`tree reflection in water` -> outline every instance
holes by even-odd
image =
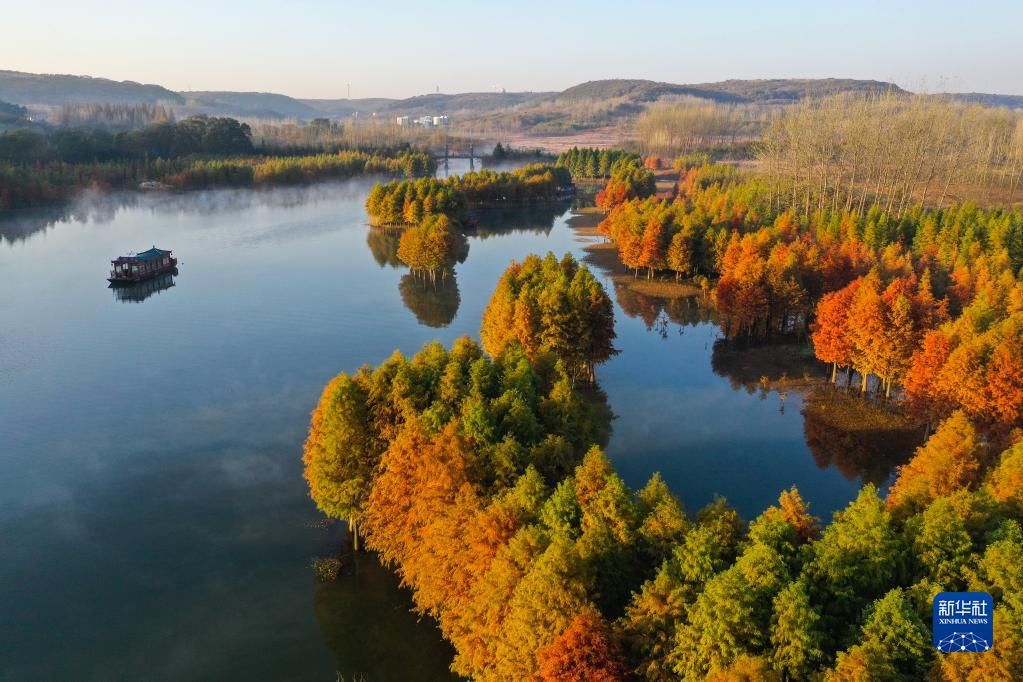
[[[565,213],[570,204],[569,202],[544,202],[535,204],[490,208],[478,210],[473,213],[474,223],[472,228],[466,231],[468,235],[481,239],[513,233],[530,233],[538,235],[549,235],[557,218]]]
[[[895,468],[906,461],[923,441],[923,427],[892,404],[870,400],[846,389],[836,387],[828,382],[826,368],[814,358],[811,347],[798,343],[784,343],[747,345],[721,339],[715,343],[712,356],[712,367],[715,373],[728,379],[734,390],[744,390],[751,395],[758,392],[762,398],[775,391],[783,399],[780,411],[784,412],[784,399],[791,393],[801,396],[804,433],[806,442],[819,468],[834,466],[848,479],[883,486],[887,484]]]
[[[387,267],[398,268],[404,267],[397,255],[401,233],[401,229],[394,229],[374,227],[368,231],[367,244],[374,259],[381,268]]]
[[[804,400],[803,413],[806,441],[817,464],[822,468],[833,465],[849,480],[856,478],[881,486],[888,483],[896,467],[907,462],[916,447],[924,442],[923,426],[888,404],[865,398],[856,393],[825,383],[808,392]]]
[[[638,292],[626,284],[616,281],[614,285],[616,300],[619,306],[627,316],[642,319],[648,331],[656,331],[666,338],[670,324],[674,323],[680,327],[694,327],[705,322],[716,323],[717,317],[715,308],[706,297],[698,294],[675,297],[667,297],[653,296]]]
[[[404,680],[430,682],[459,679],[447,669],[454,656],[454,649],[439,636],[434,622],[427,616],[420,617],[414,614],[410,593],[399,586],[399,579],[370,552],[353,552],[349,542],[338,542],[342,571],[335,581],[318,585],[313,600],[313,606],[324,644],[336,659],[338,680]]]
[[[418,278],[409,273],[403,275],[399,283],[399,290],[403,303],[408,310],[412,312],[420,323],[430,327],[446,327],[455,319],[460,303],[460,296],[455,274],[452,272],[434,282]]]
[[[472,226],[459,231],[454,246],[453,260],[464,264],[470,252],[469,238],[482,239],[503,235],[526,232],[542,235],[550,234],[557,218],[565,212],[569,204],[565,202],[551,202],[532,205],[482,209],[474,212]],[[434,283],[406,273],[399,281],[399,293],[406,308],[412,312],[420,323],[433,328],[447,327],[455,319],[460,303],[460,296],[455,273],[452,268]],[[369,230],[366,243],[376,263],[381,267],[402,268],[406,266],[398,259],[398,249],[403,229],[374,227]]]

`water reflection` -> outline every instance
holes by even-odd
[[[109,286],[116,301],[127,303],[139,303],[156,294],[175,286],[174,276],[179,272],[175,269],[170,272],[164,273],[148,280],[126,285],[124,284],[116,285],[112,283]]]
[[[455,274],[453,272],[442,277],[435,282],[416,277],[411,273],[404,274],[399,283],[399,290],[402,301],[406,308],[413,313],[418,321],[425,326],[437,328],[449,326],[457,314],[460,302],[460,295]]]
[[[142,210],[157,214],[172,214],[179,213],[210,216],[226,211],[241,211],[258,207],[267,208],[293,208],[326,202],[351,199],[361,203],[376,178],[357,178],[343,181],[329,181],[306,186],[268,188],[253,190],[219,189],[197,191],[121,192],[104,192],[93,189],[83,191],[73,201],[59,205],[0,212],[0,240],[12,243],[24,241],[36,233],[67,223],[111,223],[123,212]]]
[[[880,486],[888,484],[896,467],[906,462],[916,448],[923,443],[924,430],[921,425],[887,405],[863,397],[856,393],[825,383],[808,391],[802,411],[806,441],[818,466],[822,468],[834,466],[849,480],[859,479]]]
[[[569,204],[565,202],[548,202],[534,205],[484,209],[476,212],[471,226],[458,233],[451,256],[454,263],[465,263],[470,254],[470,239],[484,240],[493,237],[515,234],[529,234],[545,237],[549,235],[559,217],[564,214]],[[414,277],[410,272],[402,276],[398,286],[401,299],[405,307],[414,314],[419,323],[427,327],[440,328],[448,326],[456,318],[461,300],[455,269],[453,267],[435,282]],[[368,230],[366,244],[376,263],[382,268],[404,268],[398,256],[398,250],[403,229],[373,227]]]
[[[746,345],[722,339],[715,342],[711,359],[713,372],[728,379],[732,388],[766,400],[772,395],[777,396],[780,412],[784,413],[786,401],[790,395],[798,395],[802,403],[803,429],[806,443],[818,468],[834,467],[849,481],[886,485],[896,467],[904,463],[923,440],[923,427],[891,405],[864,398],[857,392],[835,387],[828,381],[826,368],[814,358],[811,348],[799,343],[782,343]]]
[[[468,235],[482,239],[516,233],[526,233],[545,236],[550,234],[557,218],[564,214],[571,204],[565,201],[556,201],[533,204],[522,206],[488,208],[474,212],[475,227],[467,231]]]
[[[380,267],[402,268],[403,264],[397,256],[401,233],[401,229],[375,228],[370,228],[367,235],[367,245],[374,259]]]
[[[442,639],[435,623],[428,617],[418,620],[410,615],[413,606],[409,592],[396,589],[398,578],[372,554],[352,552],[350,543],[341,543],[342,573],[338,580],[318,586],[313,598],[313,607],[324,644],[332,652],[338,663],[337,675],[339,680],[405,680],[409,682],[424,680],[434,681],[459,679],[447,669],[454,656],[454,649]],[[396,639],[420,654],[414,657],[396,656],[393,644]],[[353,617],[355,609],[372,617]]]
[[[706,322],[717,323],[717,312],[713,305],[706,297],[696,293],[677,297],[652,296],[637,291],[628,284],[615,280],[614,287],[616,299],[623,312],[630,317],[642,319],[648,330],[657,332],[666,337],[671,323],[678,325],[680,333],[683,327],[693,327]]]
[[[714,373],[727,379],[734,391],[742,390],[751,395],[760,392],[762,398],[770,391],[780,392],[784,391],[803,390],[825,380],[825,369],[814,356],[811,347],[798,343],[773,343],[751,344],[720,338],[713,345],[711,364]]]

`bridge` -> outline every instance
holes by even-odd
[[[432,151],[433,155],[438,162],[442,162],[444,170],[448,168],[448,163],[450,159],[469,159],[470,163],[470,170],[475,170],[475,161],[480,159],[481,157],[475,154],[473,143],[461,144],[453,144],[446,142],[443,148]]]

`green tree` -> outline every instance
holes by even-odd
[[[845,509],[837,513],[818,541],[812,547],[812,555],[804,570],[812,603],[822,609],[823,629],[832,640],[843,641],[843,633],[850,623],[856,622],[865,607],[885,592],[904,569],[904,547],[893,526],[890,515],[873,486],[868,484],[860,492],[857,498]]]
[[[356,549],[358,549],[358,523],[372,483],[373,471],[381,455],[382,448],[369,424],[366,393],[351,376],[342,373],[328,383],[312,416],[310,430],[304,449],[305,478],[310,486],[310,494],[320,510],[330,517],[348,520]]]
[[[773,605],[773,614],[771,632],[771,654],[773,667],[790,679],[808,679],[811,673],[819,667],[824,658],[823,639],[820,629],[821,616],[811,604],[805,584],[799,580],[791,583],[776,596]]]
[[[912,541],[912,553],[930,580],[947,591],[958,591],[963,587],[964,569],[972,563],[972,542],[963,520],[947,498],[939,498],[930,504],[924,512],[910,520],[908,525]]]

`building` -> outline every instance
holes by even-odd
[[[410,116],[398,116],[396,119],[396,124],[400,127],[410,127]]]

